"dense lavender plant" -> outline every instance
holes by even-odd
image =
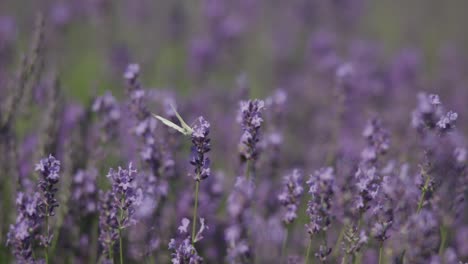
[[[228,227],[226,228],[224,237],[227,244],[227,261],[232,264],[249,263],[253,258],[253,253],[252,246],[249,235],[249,224],[251,221],[251,205],[254,188],[252,181],[247,180],[246,177],[238,176],[236,180],[234,187],[228,198],[227,205],[228,216],[230,222]]]
[[[49,263],[49,259],[48,252],[52,240],[53,234],[50,233],[50,222],[49,224],[50,217],[55,215],[55,208],[59,205],[57,200],[55,196],[58,190],[56,187],[59,179],[60,166],[60,162],[51,155],[49,157],[43,159],[36,165],[35,170],[40,172],[42,178],[39,181],[38,186],[41,197],[38,207],[39,216],[42,218],[45,218],[45,234],[40,236],[41,243],[45,248],[45,259],[46,263]]]
[[[38,208],[40,201],[40,194],[36,192],[30,195],[20,192],[17,195],[16,201],[17,211],[16,222],[10,226],[7,238],[7,245],[11,246],[13,254],[18,262],[19,263],[34,263],[35,260],[33,254],[34,241],[38,231],[39,231],[40,219]]]
[[[123,77],[128,81],[128,92],[131,99],[131,109],[137,119],[137,123],[134,129],[134,133],[141,138],[142,144],[142,148],[140,154],[141,158],[149,164],[153,172],[157,176],[159,176],[158,172],[160,164],[160,159],[157,144],[157,140],[155,137],[156,121],[151,115],[144,102],[145,91],[142,87],[139,81],[140,68],[138,64],[129,64]]]
[[[289,230],[290,225],[296,220],[297,216],[297,212],[300,202],[301,197],[303,192],[302,179],[302,173],[297,169],[295,169],[290,173],[283,177],[283,190],[278,196],[279,201],[286,211],[283,216],[283,222],[286,227],[286,235],[283,241],[281,256],[283,257],[285,253],[288,238]]]
[[[171,260],[173,264],[181,264],[185,263],[192,264],[196,264],[203,263],[203,258],[199,256],[197,251],[195,247],[195,243],[203,239],[203,232],[209,227],[205,225],[205,218],[200,218],[201,225],[199,230],[194,237],[191,238],[188,234],[188,227],[190,223],[190,219],[184,218],[181,224],[178,228],[179,233],[182,235],[188,235],[183,239],[175,240],[177,239],[172,238],[169,243],[169,249],[175,252],[171,254],[172,258]]]
[[[412,116],[412,124],[414,128],[419,129],[417,130],[424,133],[423,129],[431,130],[435,130],[441,134],[443,134],[449,131],[453,128],[458,117],[458,114],[452,111],[444,112],[439,96],[435,94],[427,94],[423,92],[418,94],[418,103],[417,108],[413,111]]]
[[[102,247],[104,257],[106,261],[112,263],[114,246],[119,237],[117,228],[115,228],[118,224],[117,216],[113,210],[112,205],[112,196],[110,191],[105,191],[107,192],[100,191],[99,196],[99,202],[98,206],[99,212],[99,240]]]
[[[278,195],[278,199],[281,204],[286,210],[283,216],[283,222],[287,225],[292,223],[297,217],[297,211],[300,201],[301,196],[303,192],[302,179],[302,173],[297,169],[295,169],[290,173],[283,177],[283,187],[282,192]]]
[[[409,219],[407,230],[408,230],[408,239],[409,247],[407,253],[407,258],[410,263],[428,263],[435,254],[436,256],[440,241],[439,230],[439,220],[435,214],[431,211],[425,209],[414,215]]]
[[[109,259],[112,259],[112,248],[118,237],[119,240],[120,263],[124,263],[123,254],[123,238],[122,231],[127,228],[135,224],[136,220],[134,216],[135,208],[140,205],[143,195],[141,189],[136,186],[135,178],[137,172],[130,163],[127,169],[119,167],[117,171],[110,169],[107,177],[110,179],[112,186],[111,190],[101,194],[100,209],[100,225],[101,229],[100,234],[100,240],[106,254]]]
[[[311,222],[305,226],[310,237],[310,241],[306,256],[306,262],[308,262],[310,249],[313,237],[321,232],[324,238],[324,244],[319,247],[319,252],[314,255],[322,261],[326,260],[332,249],[328,247],[326,238],[328,229],[333,218],[331,211],[333,195],[334,195],[334,182],[335,178],[333,168],[329,167],[325,168],[321,168],[311,175],[307,183],[309,187],[309,194],[312,196],[308,203],[307,212]]]
[[[71,199],[77,206],[80,213],[84,215],[91,214],[97,212],[98,208],[97,201],[97,189],[96,182],[98,174],[97,169],[89,169],[87,170],[78,170],[73,177]]]

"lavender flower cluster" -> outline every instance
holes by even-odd
[[[32,20],[8,15],[9,7],[0,13],[0,209],[0,263],[161,263],[184,264],[218,263],[241,264],[276,263],[333,263],[350,264],[372,263],[457,264],[468,263],[468,121],[467,55],[456,47],[457,41],[447,46],[438,41],[405,41],[411,48],[372,40],[375,34],[366,35],[369,30],[380,31],[376,12],[380,4],[364,0],[321,1],[317,0],[260,1],[242,0],[162,1],[51,1],[42,2],[33,34],[22,32]],[[413,23],[405,34],[421,40],[429,25]],[[400,21],[414,21],[423,16],[431,1],[418,7],[418,16]]]

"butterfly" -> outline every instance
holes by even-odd
[[[175,108],[172,104],[170,105],[176,116],[181,124],[181,126],[178,125],[169,120],[162,117],[158,115],[152,113],[153,116],[167,126],[172,128],[187,136],[191,135],[193,133],[193,129],[184,121]]]

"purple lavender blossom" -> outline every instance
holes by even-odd
[[[123,229],[135,224],[136,220],[134,217],[135,207],[140,205],[142,198],[142,189],[138,188],[136,185],[135,179],[137,171],[133,168],[131,162],[126,170],[120,167],[119,167],[117,171],[110,169],[107,177],[111,180],[112,186],[111,195],[112,193],[112,211],[115,213],[120,215],[118,221],[118,228]]]
[[[458,114],[452,111],[444,112],[439,96],[434,94],[428,94],[422,92],[418,94],[418,104],[417,108],[413,111],[412,116],[412,124],[418,131],[422,131],[424,129],[433,130],[437,129],[439,133],[443,134],[449,131],[454,128],[456,121],[458,117]]]
[[[227,205],[227,209],[230,221],[229,225],[225,231],[224,237],[227,244],[227,261],[230,263],[243,263],[247,260],[251,260],[253,252],[252,246],[248,238],[249,223],[251,222],[250,210],[250,206],[254,189],[253,182],[246,179],[246,177],[238,176],[236,180],[233,190],[228,198]]]
[[[155,136],[157,122],[151,115],[144,101],[145,91],[142,87],[139,81],[140,68],[138,64],[129,64],[123,76],[128,81],[128,93],[131,99],[131,109],[137,120],[137,123],[134,128],[134,132],[137,137],[139,137],[142,143],[140,154],[141,158],[151,167],[153,174],[157,177],[159,177],[159,169],[161,165],[161,159],[157,144],[158,142]]]
[[[51,155],[49,157],[41,160],[35,167],[35,170],[40,172],[42,178],[39,181],[38,186],[41,192],[41,203],[38,205],[40,214],[42,217],[47,216],[54,216],[54,209],[58,206],[58,202],[55,197],[57,190],[55,186],[59,182],[60,162]]]
[[[334,175],[333,168],[328,167],[326,168],[321,168],[311,175],[307,183],[309,186],[309,194],[312,196],[308,203],[307,212],[310,218],[310,223],[306,225],[308,233],[312,236],[322,231],[326,231],[330,225],[333,217],[331,214],[332,199],[334,194]]]
[[[47,257],[47,250],[50,245],[52,240],[53,234],[50,233],[50,229],[49,222],[48,218],[55,215],[55,208],[59,206],[59,204],[56,197],[55,197],[58,190],[55,185],[58,183],[59,179],[60,166],[60,162],[51,155],[48,156],[50,157],[42,159],[35,167],[35,170],[40,172],[42,178],[39,180],[38,187],[41,194],[41,200],[38,206],[39,216],[46,219],[45,234],[40,236],[40,240],[42,245],[46,248],[46,259]]]
[[[428,263],[432,257],[437,254],[440,241],[439,232],[439,220],[433,212],[423,209],[422,211],[412,216],[409,221],[407,229],[408,231],[408,242],[411,247],[407,252],[407,255],[409,263]]]
[[[118,238],[118,222],[117,215],[113,207],[113,200],[112,193],[109,191],[104,192],[100,190],[99,197],[99,241],[101,245],[103,252],[104,258],[109,261],[113,259],[113,252],[114,246]]]
[[[38,209],[41,198],[39,193],[36,193],[29,195],[19,192],[16,199],[17,215],[15,224],[10,225],[10,229],[7,236],[7,245],[12,246],[12,252],[19,264],[20,263],[34,263],[33,252],[34,241],[38,231],[40,223],[41,223]]]
[[[380,120],[376,118],[371,118],[368,122],[363,132],[364,139],[366,138],[368,146],[363,150],[361,154],[361,158],[365,161],[372,162],[376,160],[378,156],[386,153],[389,148],[389,133],[383,127]]]
[[[363,246],[364,245],[368,243],[369,238],[365,231],[364,230],[358,231],[357,227],[349,226],[345,229],[344,235],[344,239],[343,248],[346,254],[350,255],[354,255],[358,252],[360,251]]]
[[[210,151],[210,138],[208,137],[210,125],[203,117],[199,117],[198,122],[193,128],[193,133],[191,134],[192,144],[192,157],[190,162],[194,167],[194,174],[195,172],[194,180],[199,181],[205,179],[210,176],[210,159],[204,156]]]
[[[122,242],[121,231],[135,224],[137,221],[134,216],[137,206],[139,206],[142,200],[142,190],[136,186],[135,178],[137,172],[130,163],[127,169],[119,167],[117,171],[110,169],[107,176],[110,180],[112,185],[111,190],[100,193],[99,213],[99,225],[100,229],[99,240],[103,248],[103,253],[108,259],[112,259],[113,248],[118,238],[120,237],[120,243]]]
[[[258,154],[258,150],[257,146],[256,146],[260,139],[260,132],[259,130],[263,122],[262,113],[261,113],[265,106],[264,101],[255,99],[256,100],[242,101],[240,104],[240,110],[238,120],[241,124],[243,132],[239,148],[240,150],[242,160],[255,160]]]
[[[96,182],[98,174],[97,169],[91,169],[87,170],[78,170],[73,177],[71,198],[74,202],[79,208],[79,212],[83,214],[90,214],[96,212],[98,209],[97,198],[97,189]]]
[[[106,94],[95,99],[92,106],[92,111],[97,113],[102,116],[101,127],[104,130],[102,135],[105,143],[108,139],[108,137],[112,138],[112,137],[116,136],[118,129],[118,123],[120,120],[121,116],[119,104],[110,92],[106,92]]]
[[[312,196],[308,203],[307,211],[310,221],[306,226],[307,231],[309,234],[311,239],[320,232],[323,232],[325,237],[333,217],[331,209],[332,205],[332,200],[335,192],[334,190],[335,178],[333,168],[328,167],[326,168],[321,168],[314,173],[307,182],[309,186],[309,194]],[[328,247],[326,240],[319,246],[319,251],[314,255],[322,261],[325,261],[330,254],[332,249]]]
[[[286,208],[286,212],[283,217],[283,222],[286,224],[291,224],[297,217],[297,211],[300,201],[301,196],[303,192],[302,181],[302,175],[298,169],[294,169],[291,173],[286,175],[283,179],[283,183],[284,183],[282,192],[278,195],[278,199],[282,206]]]
[[[196,264],[203,263],[203,258],[199,256],[194,244],[203,239],[203,232],[209,228],[205,225],[205,221],[202,217],[200,220],[201,226],[195,237],[194,243],[191,242],[191,238],[188,231],[188,228],[190,224],[190,219],[184,218],[181,225],[178,228],[180,234],[187,237],[181,239],[177,239],[171,238],[169,245],[169,249],[174,251],[171,255],[172,258],[171,261],[174,264],[184,264],[182,263]]]

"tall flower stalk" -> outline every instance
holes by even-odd
[[[191,135],[192,145],[192,157],[190,162],[194,168],[195,192],[195,196],[193,216],[192,227],[192,245],[196,244],[195,243],[196,233],[196,227],[198,204],[198,198],[200,181],[209,177],[210,173],[210,159],[206,155],[210,150],[210,138],[208,137],[210,125],[203,117],[198,117],[198,123],[194,127]]]
[[[333,197],[335,192],[334,187],[335,182],[334,170],[330,167],[318,169],[314,174],[312,174],[307,182],[309,189],[310,199],[308,203],[307,210],[310,220],[310,222],[305,226],[310,237],[310,242],[306,252],[305,263],[309,263],[310,252],[313,238],[319,234],[322,234],[324,238],[323,243],[319,248],[319,252],[315,253],[315,255],[321,262],[325,261],[332,250],[327,244],[327,231],[332,222],[333,216],[331,210]]]
[[[202,117],[199,117],[196,124],[192,127],[188,126],[173,106],[173,109],[181,124],[181,126],[177,125],[170,121],[158,115],[153,115],[166,125],[175,129],[185,135],[191,137],[192,144],[190,164],[193,166],[194,170],[192,175],[195,181],[195,198],[194,203],[192,224],[191,243],[192,251],[196,252],[195,243],[201,239],[200,235],[205,227],[204,220],[201,220],[201,230],[196,234],[198,206],[198,201],[200,185],[201,181],[209,177],[211,173],[210,164],[210,159],[205,155],[211,150],[209,134],[210,130],[210,123]],[[175,244],[175,240],[173,239],[169,247],[172,249],[176,250],[175,256],[177,256],[171,260],[174,264],[179,263],[185,263],[184,260],[187,256],[181,257]],[[203,259],[196,254],[195,254],[188,256],[190,263],[198,263]],[[187,224],[187,220],[183,220],[183,226],[185,231]],[[187,241],[185,239],[183,243]]]
[[[136,220],[134,216],[135,211],[135,207],[141,204],[143,194],[141,189],[136,186],[135,179],[137,171],[133,168],[131,162],[126,169],[120,167],[116,170],[110,169],[107,178],[110,179],[112,186],[111,190],[101,194],[100,215],[100,234],[99,239],[109,260],[113,260],[113,247],[118,238],[119,244],[119,255],[120,263],[124,263],[123,246],[123,230],[135,224]]]
[[[279,201],[286,211],[283,216],[283,225],[284,223],[286,233],[283,239],[282,247],[281,252],[281,263],[284,263],[284,259],[286,254],[286,247],[290,230],[293,223],[297,217],[297,209],[298,209],[303,191],[302,180],[302,175],[300,171],[295,168],[291,173],[286,175],[283,180],[283,190],[278,196]]]
[[[39,212],[40,216],[45,219],[45,234],[40,237],[41,243],[45,250],[45,262],[49,264],[49,248],[51,244],[53,236],[50,232],[50,217],[55,215],[55,208],[59,205],[57,200],[55,196],[58,190],[56,187],[59,179],[60,166],[60,162],[51,155],[49,157],[41,160],[38,164],[36,164],[35,170],[40,172],[42,178],[39,181],[38,185],[41,195],[41,199],[38,205]]]

